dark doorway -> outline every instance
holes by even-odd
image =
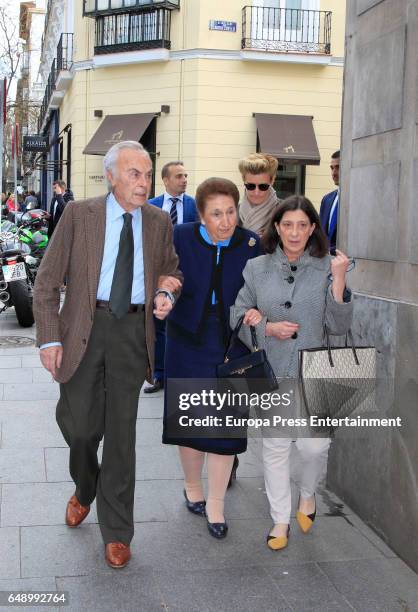
[[[151,122],[140,139],[139,141],[148,152],[151,158],[152,162],[153,169],[152,178],[152,183],[150,195],[150,198],[154,197],[155,193],[155,181],[156,159],[156,116]]]

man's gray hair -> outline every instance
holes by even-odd
[[[111,172],[113,176],[115,176],[116,170],[116,166],[117,162],[120,152],[124,149],[130,149],[135,150],[141,153],[148,158],[152,164],[152,161],[149,154],[145,148],[139,142],[127,140],[128,141],[122,141],[113,145],[106,154],[103,159],[103,165],[104,171],[106,178],[108,172]],[[110,182],[107,178],[108,188],[111,188]]]

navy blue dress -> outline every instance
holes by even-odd
[[[216,378],[216,366],[223,361],[230,334],[229,319],[229,310],[244,282],[242,272],[248,260],[262,254],[258,235],[238,226],[228,244],[212,245],[202,236],[200,223],[189,223],[176,226],[174,232],[174,244],[180,260],[179,267],[185,277],[181,295],[168,319],[165,361],[165,378]],[[233,439],[215,438],[170,438],[167,433],[167,405],[165,401],[163,443],[190,447],[200,451],[229,455],[233,455],[245,452],[247,445],[246,438]],[[242,345],[240,352],[244,353],[248,350]]]

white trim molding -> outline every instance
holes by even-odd
[[[344,67],[344,57],[335,57],[330,55],[286,53],[269,52],[248,50],[238,50],[240,51],[201,48],[171,51],[162,48],[149,50],[131,51],[96,55],[91,59],[72,63],[72,71],[76,72],[98,68],[142,63],[175,61],[184,60],[205,59],[215,60],[276,62],[305,64]]]
[[[156,62],[164,62],[170,60],[170,52],[164,48],[156,49],[110,53],[93,56],[93,68],[107,67],[121,65]]]

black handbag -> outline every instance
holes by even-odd
[[[223,379],[240,379],[246,382],[249,392],[259,394],[266,393],[270,393],[278,389],[279,385],[273,370],[267,358],[265,350],[258,347],[255,329],[252,325],[250,328],[252,341],[252,351],[248,354],[234,359],[230,359],[230,354],[236,341],[243,322],[244,315],[238,321],[236,326],[231,335],[230,339],[223,363],[217,366],[217,377]]]

